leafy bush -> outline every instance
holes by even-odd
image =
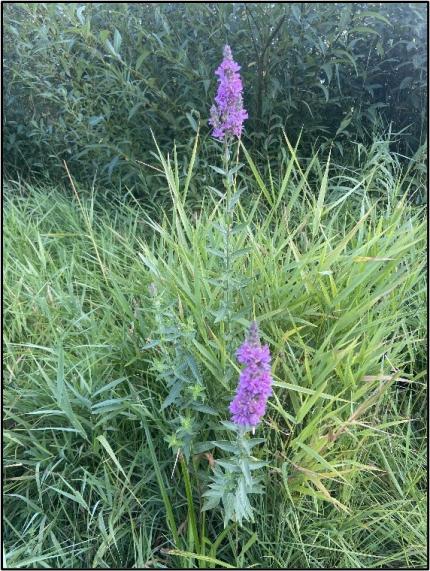
[[[350,152],[350,140],[365,143],[381,121],[395,133],[404,129],[404,147],[410,155],[426,138],[426,6],[419,3],[267,3],[262,5],[242,3],[79,3],[9,3],[4,6],[4,152],[7,168],[25,175],[37,173],[57,181],[65,175],[62,160],[66,160],[74,176],[91,185],[94,179],[113,188],[112,177],[123,186],[133,186],[148,196],[155,190],[137,161],[147,161],[152,147],[151,128],[163,150],[176,137],[186,149],[199,121],[206,126],[214,85],[213,73],[226,40],[231,44],[245,79],[245,103],[249,113],[246,136],[264,158],[277,156],[283,127],[294,140],[305,122],[306,130],[302,148],[335,140],[334,153]],[[208,157],[212,157],[212,143],[205,137]]]

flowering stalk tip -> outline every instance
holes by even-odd
[[[231,48],[226,44],[223,52],[224,58],[222,62],[215,73],[218,77],[218,89],[215,99],[215,103],[210,109],[211,117],[208,123],[214,127],[212,135],[219,140],[223,140],[227,137],[232,136],[240,137],[242,133],[243,125],[244,120],[248,118],[248,113],[243,107],[243,102],[242,93],[243,87],[241,78],[239,73],[240,67],[233,59]]]
[[[232,421],[236,424],[243,427],[252,427],[253,431],[265,413],[267,401],[272,392],[271,357],[268,345],[261,346],[257,322],[253,321],[251,324],[247,338],[244,343],[240,346],[236,353],[238,361],[245,366],[240,375],[238,388],[235,397],[231,403],[229,409],[232,415]]]

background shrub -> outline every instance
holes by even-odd
[[[401,152],[412,153],[424,142],[426,127],[427,68],[426,53],[426,6],[422,3],[268,3],[264,4],[230,3],[69,3],[9,3],[4,6],[4,149],[7,171],[28,175],[41,175],[57,180],[65,175],[62,160],[66,160],[74,176],[87,183],[95,180],[112,188],[112,179],[124,185],[138,185],[144,195],[148,184],[148,172],[143,180],[139,161],[146,161],[153,146],[151,128],[163,149],[173,138],[187,148],[199,121],[206,126],[210,104],[215,90],[214,70],[219,63],[223,44],[228,41],[241,67],[245,85],[245,103],[251,117],[246,124],[247,145],[268,158],[277,156],[282,129],[294,140],[305,124],[301,149],[334,140],[333,152],[339,155],[351,150],[351,141],[366,143],[377,127],[390,124],[392,132],[403,132]],[[202,161],[213,152],[208,129],[204,129]]]

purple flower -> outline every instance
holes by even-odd
[[[242,133],[243,121],[248,118],[248,113],[243,107],[242,91],[243,89],[241,77],[238,72],[241,68],[233,59],[230,47],[226,45],[223,52],[224,58],[222,62],[215,73],[219,77],[218,82],[218,89],[215,99],[215,103],[210,109],[211,117],[208,123],[214,127],[212,134],[214,138],[222,140],[227,136],[233,136],[240,137]]]
[[[245,366],[240,374],[239,383],[236,395],[234,399],[231,403],[229,409],[232,414],[232,421],[238,425],[255,427],[260,421],[265,412],[267,401],[272,392],[272,379],[270,362],[271,358],[268,345],[261,346],[257,324],[254,320],[251,324],[246,341],[239,348],[236,354],[238,361]]]

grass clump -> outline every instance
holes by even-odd
[[[90,197],[67,197],[53,189],[8,185],[5,215],[5,516],[5,560],[10,567],[287,567],[425,567],[426,521],[425,486],[425,222],[423,209],[409,203],[402,172],[385,164],[383,195],[377,194],[371,168],[348,173],[315,155],[304,168],[288,142],[288,160],[278,181],[274,173],[266,183],[245,150],[240,150],[245,164],[237,169],[229,247],[229,265],[226,271],[226,204],[216,178],[203,190],[200,207],[190,209],[186,196],[194,159],[183,176],[176,160],[158,155],[171,197],[171,210],[155,221],[135,202],[102,205]],[[268,464],[261,472],[265,493],[254,497],[255,522],[224,524],[221,509],[201,510],[213,464],[221,461],[231,442],[224,424],[239,372],[233,355],[251,319],[257,318],[273,357],[274,392],[265,420],[255,435],[263,440],[254,450],[255,459]],[[171,372],[179,383],[168,383]]]

